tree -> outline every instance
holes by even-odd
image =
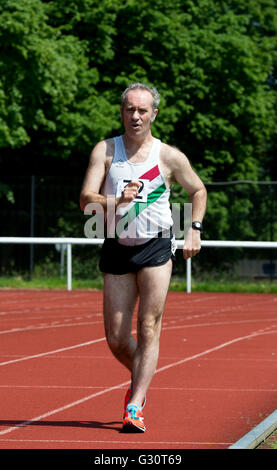
[[[276,38],[277,10],[274,0],[151,0],[101,0],[0,0],[0,37],[2,48],[0,59],[0,145],[3,162],[7,165],[13,160],[23,172],[29,161],[29,171],[34,168],[34,162],[45,162],[45,171],[54,171],[60,164],[61,170],[83,175],[90,150],[98,140],[121,132],[119,112],[121,91],[132,81],[145,81],[156,86],[161,94],[160,114],[153,127],[154,134],[185,152],[204,181],[256,180],[273,178],[276,141]],[[259,195],[268,199],[271,195],[263,193],[260,185],[252,197],[245,191],[227,190],[222,187],[210,193],[206,221],[206,238],[258,238],[261,233],[259,224],[238,225],[236,220],[251,219]],[[184,192],[173,189],[173,201],[183,201],[185,196]],[[261,218],[266,215],[266,204],[261,206]]]
[[[86,152],[93,139],[102,139],[111,128],[113,107],[104,97],[98,95],[96,88],[99,78],[97,67],[92,67],[86,50],[87,44],[76,35],[62,33],[59,27],[52,26],[47,15],[48,5],[39,0],[8,0],[4,2],[1,0],[2,12],[0,16],[0,39],[2,46],[0,65],[0,145],[2,149],[15,149],[25,159],[30,151],[36,158],[51,157],[67,158],[74,152]]]

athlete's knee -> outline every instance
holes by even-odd
[[[161,320],[162,316],[163,315],[159,314],[150,318],[140,319],[138,322],[138,337],[139,341],[144,343],[145,344],[151,343],[158,340],[160,335],[161,325]]]
[[[112,332],[114,331],[108,331],[110,332],[106,332],[107,344],[108,342],[109,347],[114,354],[119,354],[123,352],[128,346],[129,338],[118,333]]]

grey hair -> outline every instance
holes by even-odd
[[[121,103],[123,107],[125,104],[128,92],[132,90],[139,89],[146,90],[150,92],[153,98],[152,108],[154,113],[154,110],[158,108],[160,101],[160,95],[156,88],[155,87],[151,87],[145,84],[139,82],[135,82],[130,84],[121,95]]]

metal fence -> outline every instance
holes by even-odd
[[[62,237],[75,239],[84,237],[84,229],[85,218],[79,207],[79,195],[82,183],[82,176],[37,176],[1,175],[1,183],[10,188],[9,199],[3,195],[0,199],[0,237],[35,237],[44,238]],[[226,182],[205,182],[208,192],[208,207],[204,222],[203,246],[207,246],[215,239],[226,240],[259,241],[272,242],[277,239],[277,181],[253,181],[243,180]],[[17,269],[22,272],[29,271],[31,277],[35,265],[43,262],[49,251],[40,244],[34,250],[34,245],[30,243],[30,248],[24,249],[19,245],[13,247],[0,245],[0,270],[3,276]],[[196,269],[197,265],[209,272],[209,267],[213,264],[218,267],[222,261],[222,255],[216,250],[206,250],[193,261]],[[246,249],[242,250],[228,251],[228,262],[232,264],[243,256],[262,258],[263,250],[256,249],[254,253]],[[269,264],[276,260],[276,250],[266,251],[266,256]],[[183,195],[178,188],[173,188],[172,195],[173,199],[182,201]],[[184,273],[185,268],[180,261],[178,267],[181,277]]]
[[[42,244],[51,245],[60,244],[66,245],[67,251],[67,290],[72,290],[72,245],[98,245],[103,243],[103,239],[98,239],[94,238],[90,239],[78,238],[53,238],[43,237],[39,238],[35,237],[0,237],[0,244]],[[201,246],[215,248],[215,247],[222,248],[270,248],[277,249],[277,242],[264,242],[242,241],[225,241],[211,240],[209,241],[202,241]],[[191,259],[186,260],[186,289],[187,293],[191,293]],[[176,242],[178,250],[182,248],[184,244],[184,240],[177,240]]]

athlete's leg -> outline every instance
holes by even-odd
[[[137,276],[137,281],[140,297],[140,301],[138,315],[138,342],[133,361],[132,376],[132,403],[136,404],[140,406],[155,372],[159,353],[159,342],[162,323],[162,316],[167,295],[172,271],[172,260],[170,259],[165,265],[141,269]]]
[[[132,372],[132,366],[134,354],[137,346],[135,339],[131,336],[132,318],[138,295],[136,280],[136,275],[132,273],[122,275],[104,274],[104,319],[105,331],[108,344],[111,350],[117,359]]]

